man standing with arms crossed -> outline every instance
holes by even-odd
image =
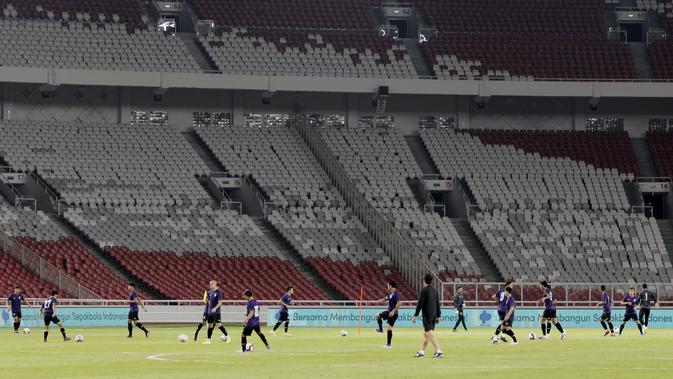
[[[412,319],[412,323],[415,323],[418,316],[422,311],[423,315],[424,337],[424,341],[420,350],[414,356],[420,358],[425,357],[425,349],[430,342],[435,349],[435,353],[432,358],[443,358],[443,354],[439,345],[436,340],[434,332],[435,325],[440,321],[441,313],[439,297],[437,292],[431,285],[433,278],[432,274],[426,274],[422,281],[423,288],[420,294],[415,313]]]

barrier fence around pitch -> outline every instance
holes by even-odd
[[[289,315],[291,325],[299,327],[341,327],[356,328],[361,327],[365,330],[376,327],[376,314],[386,309],[386,304],[373,301],[362,301],[362,308],[357,301],[321,301],[299,300],[290,308]],[[126,325],[128,313],[128,300],[103,300],[59,299],[57,314],[68,328],[91,327],[122,327]],[[181,301],[161,300],[151,300],[146,302],[147,311],[140,311],[141,322],[152,324],[169,324],[194,325],[201,321],[205,306],[201,300],[185,300]],[[598,320],[602,313],[602,308],[588,305],[581,306],[558,306],[558,315],[560,322],[567,328],[596,328],[600,326]],[[488,307],[473,307],[468,304],[464,311],[467,327],[495,327],[499,321],[495,304],[491,303]],[[650,319],[650,328],[673,328],[673,302],[668,301],[652,308]],[[538,327],[542,309],[540,305],[534,306],[519,306],[515,314],[515,327],[526,328]],[[230,301],[223,302],[222,311],[222,321],[227,324],[241,325],[245,312],[246,301]],[[33,306],[23,308],[22,327],[43,327],[42,318],[39,312],[40,299],[27,299]],[[416,306],[415,301],[402,301],[396,327],[421,327],[421,319],[416,324],[410,323]],[[264,300],[259,302],[261,306],[260,319],[263,323],[272,324],[277,321],[279,308],[277,300]],[[449,302],[443,302],[439,328],[453,327],[458,316]],[[8,310],[4,306],[0,312],[0,327],[10,327],[13,321]],[[622,318],[625,307],[614,304],[612,313],[613,321],[618,324]]]

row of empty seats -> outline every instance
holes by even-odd
[[[11,18],[29,20],[38,19],[67,21],[72,20],[111,22],[122,23],[128,25],[129,29],[143,25],[143,12],[138,0],[117,0],[111,1],[87,0],[0,0],[0,8],[6,18]]]
[[[236,28],[226,32],[213,33],[206,36],[199,36],[199,41],[215,64],[225,73],[241,74],[308,76],[401,78],[412,79],[417,77],[414,66],[404,44],[389,37],[385,38],[379,36],[374,32],[297,31],[275,30],[250,30]]]
[[[673,133],[669,132],[647,132],[647,139],[653,159],[659,175],[666,177],[673,177]]]
[[[201,72],[200,67],[181,39],[172,35],[166,35],[156,30],[138,29],[128,33],[124,25],[111,23],[95,24],[76,22],[63,23],[50,21],[0,20],[0,65],[7,66],[49,67],[69,69],[163,72]]]

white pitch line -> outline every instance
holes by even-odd
[[[151,360],[166,362],[176,362],[176,363],[180,362],[203,363],[225,364],[229,364],[229,362],[225,362],[217,360],[209,361],[199,360],[177,359],[167,359],[167,357],[177,356],[194,355],[199,355],[197,356],[206,355],[221,355],[217,353],[161,353],[163,354],[158,354],[147,356],[146,359]]]

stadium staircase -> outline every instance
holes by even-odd
[[[628,44],[630,49],[637,75],[637,79],[650,79],[654,78],[654,76],[652,68],[646,43],[642,42],[629,42]]]
[[[421,77],[427,77],[435,75],[432,69],[432,65],[428,62],[424,53],[421,47],[418,42],[415,38],[405,38],[403,40],[412,62],[417,73]]]
[[[196,39],[196,35],[192,33],[176,33],[176,36],[182,40],[187,49],[190,53],[196,60],[201,70],[206,71],[214,71],[218,70],[214,63],[208,56],[202,46],[198,43]]]
[[[667,219],[656,220],[658,225],[666,248],[671,259],[673,262],[673,220]]]
[[[265,218],[253,218],[254,222],[271,241],[278,251],[285,253],[284,255],[291,261],[300,273],[314,285],[330,297],[330,299],[337,300],[342,299],[338,292],[323,279],[309,264]]]
[[[654,177],[658,176],[657,170],[654,161],[648,142],[645,138],[632,138],[631,141],[638,165],[640,169],[640,175],[644,177]]]
[[[481,243],[477,238],[472,229],[469,223],[466,219],[460,219],[452,218],[451,220],[458,233],[459,236],[473,257],[483,276],[487,282],[500,282],[504,281],[503,277],[496,267],[495,263],[491,259]]]

